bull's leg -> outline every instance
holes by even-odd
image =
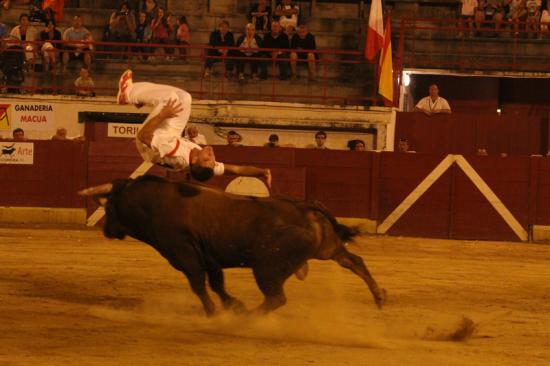
[[[264,295],[264,302],[255,310],[262,314],[268,313],[282,306],[286,303],[286,297],[284,293],[283,286],[284,282],[292,273],[292,271],[285,275],[280,273],[272,267],[266,264],[265,266],[255,267],[253,271],[258,286]]]
[[[386,291],[379,288],[376,282],[369,272],[361,257],[349,252],[343,247],[334,254],[332,258],[343,267],[349,269],[364,280],[368,286],[378,307],[381,309],[386,299]]]
[[[224,280],[224,276],[223,272],[219,267],[214,269],[210,269],[207,271],[209,283],[211,288],[220,298],[225,309],[231,309],[236,312],[244,312],[245,308],[244,304],[239,300],[229,294],[225,291]]]

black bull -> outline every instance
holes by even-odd
[[[366,282],[379,308],[385,301],[385,291],[380,289],[364,264],[362,258],[347,251],[344,244],[359,234],[357,230],[340,224],[322,205],[284,198],[260,198],[231,195],[215,189],[193,184],[168,182],[160,177],[144,176],[137,179],[116,180],[112,183],[86,189],[79,192],[83,196],[92,196],[106,207],[104,233],[107,237],[121,239],[128,235],[151,245],[177,269],[186,275],[193,290],[201,300],[207,315],[215,312],[215,306],[206,289],[206,275],[213,291],[218,294],[225,308],[243,310],[245,305],[225,291],[222,268],[241,267],[251,267],[257,283],[265,298],[258,310],[265,313],[284,305],[286,300],[283,288],[284,282],[294,273],[302,280],[307,273],[307,263],[309,259],[332,260],[352,271]]]

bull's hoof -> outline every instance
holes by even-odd
[[[379,309],[382,309],[383,305],[386,303],[387,297],[387,292],[383,287],[375,297],[375,302]]]
[[[235,298],[233,298],[225,303],[224,302],[224,307],[226,310],[230,310],[235,313],[238,314],[242,314],[246,312],[247,311],[245,306],[244,303],[239,300]]]

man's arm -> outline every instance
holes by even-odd
[[[271,188],[271,184],[272,180],[271,173],[270,169],[264,168],[260,168],[252,166],[244,166],[236,165],[224,164],[225,173],[229,173],[242,176],[264,177],[266,179],[266,183],[269,188]]]
[[[182,103],[177,103],[177,100],[169,100],[167,104],[163,107],[159,113],[144,124],[142,128],[139,131],[137,135],[138,140],[150,147],[153,137],[154,132],[165,119],[171,118],[176,116],[179,112],[183,111]]]

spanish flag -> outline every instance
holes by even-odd
[[[393,70],[392,57],[391,34],[391,19],[389,15],[387,17],[384,38],[384,44],[379,61],[379,88],[378,93],[385,98],[385,105],[393,105]]]
[[[55,15],[55,19],[57,23],[61,22],[63,17],[63,12],[65,0],[44,0],[43,3],[42,7],[44,10],[48,8],[50,8],[54,11]]]

